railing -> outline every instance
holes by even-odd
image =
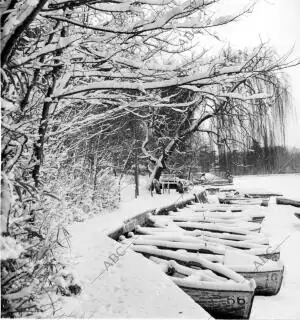
[[[177,185],[179,180],[176,176],[175,174],[164,174],[160,176],[160,181],[159,181],[162,187],[163,192],[167,189],[170,193],[170,189],[178,188],[177,187]]]

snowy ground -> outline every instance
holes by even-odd
[[[62,298],[63,309],[58,313],[56,317],[107,318],[113,317],[164,318],[195,318],[207,320],[212,318],[190,298],[166,278],[164,274],[149,261],[128,249],[122,258],[112,266],[105,267],[105,263],[111,254],[115,253],[118,247],[115,242],[104,235],[121,225],[124,220],[149,209],[173,203],[183,199],[180,195],[173,191],[169,194],[150,196],[146,190],[142,180],[141,195],[138,199],[134,199],[133,185],[127,185],[122,192],[122,204],[119,210],[90,219],[82,223],[74,223],[69,229],[72,236],[71,241],[71,251],[64,252],[65,260],[78,276],[85,291],[77,298]],[[281,290],[277,296],[269,297],[255,297],[252,311],[251,319],[274,319],[293,320],[300,319],[300,270],[298,261],[300,238],[300,220],[293,215],[294,212],[300,212],[300,208],[271,204],[270,212],[263,223],[263,232],[269,236],[273,244],[279,244],[286,239],[280,246],[281,250],[281,258],[285,266],[285,277]],[[299,198],[300,182],[300,175],[276,175],[272,176],[249,176],[239,177],[235,179],[236,186],[244,188],[261,189],[283,193],[284,197]]]

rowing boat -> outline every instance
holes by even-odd
[[[190,243],[203,243],[208,244],[210,243],[228,248],[240,249],[246,252],[257,256],[263,259],[267,259],[275,261],[278,261],[280,257],[280,253],[279,248],[274,248],[270,246],[267,238],[262,234],[253,232],[245,234],[237,234],[222,232],[213,232],[202,230],[195,230],[191,231],[185,230],[174,224],[169,224],[168,226],[158,227],[146,227],[136,226],[135,230],[136,234],[145,235],[144,239],[150,236],[148,239],[171,241],[184,241]],[[215,250],[209,253],[219,254]],[[199,249],[194,251],[196,252],[201,249]],[[207,251],[200,251],[201,252],[208,252]],[[140,237],[141,240],[144,237]]]
[[[226,251],[224,257],[223,264],[242,275],[247,279],[254,279],[256,283],[256,288],[255,293],[259,295],[276,295],[280,290],[283,278],[284,271],[284,267],[281,261],[277,261],[265,260],[249,254],[243,252],[243,251],[232,250],[230,251]]]
[[[222,245],[216,243],[203,241],[202,239],[193,239],[193,237],[181,236],[140,236],[132,241],[133,245],[155,248],[159,250],[154,252],[160,256],[160,258],[166,258],[163,253],[174,252],[172,253],[183,252],[190,257],[191,266],[196,267],[193,263],[199,254],[211,261],[221,263],[233,270],[242,275],[247,279],[254,279],[257,285],[256,294],[261,295],[276,295],[279,291],[282,283],[284,267],[280,261],[276,262],[269,260],[263,259],[243,250],[235,249]],[[179,257],[175,255],[173,258]]]
[[[252,281],[240,283],[231,281],[216,275],[212,272],[207,270],[197,270],[183,266],[172,260],[167,262],[163,260],[154,257],[150,257],[151,260],[161,265],[165,273],[169,275],[170,279],[175,283],[196,302],[200,305],[216,319],[248,319],[250,315],[253,301],[255,283]]]
[[[202,222],[221,223],[225,223],[229,224],[234,223],[238,223],[243,221],[246,222],[253,222],[260,223],[264,220],[264,216],[252,217],[251,215],[244,213],[229,213],[229,214],[222,212],[194,212],[186,210],[179,210],[175,213],[169,213],[169,215],[173,221],[187,221]]]
[[[176,252],[167,250],[161,250],[148,246],[132,245],[134,251],[139,252],[156,262],[163,260],[170,260],[163,262],[163,269],[178,286],[189,295],[199,304],[215,318],[220,319],[248,319],[250,315],[252,306],[255,289],[256,285],[254,280],[247,280],[242,276],[223,265],[211,262],[199,255],[190,261],[190,257],[186,254]],[[190,263],[201,268],[197,270],[189,267]]]
[[[229,224],[225,222],[223,223],[202,222],[184,221],[173,221],[174,216],[170,215],[166,215],[162,216],[151,215],[149,218],[149,222],[155,227],[163,227],[161,228],[167,227],[171,225],[180,229],[191,230],[205,230],[213,232],[224,232],[236,234],[247,234],[251,232],[260,232],[261,224],[244,221],[240,221]]]
[[[261,229],[260,224],[252,223],[246,224],[242,224],[230,225],[213,223],[197,222],[174,222],[176,225],[186,230],[205,230],[213,232],[225,232],[235,234],[247,234],[250,232],[260,232]]]
[[[218,199],[221,204],[230,204],[249,205],[253,205],[268,206],[269,200],[269,198],[256,198],[244,197],[238,196],[240,197],[222,197],[224,198],[219,197]]]
[[[266,208],[259,206],[248,205],[222,204],[194,204],[182,209],[178,210],[179,212],[186,213],[190,211],[190,210],[195,213],[203,212],[207,215],[212,215],[227,218],[235,218],[248,216],[249,221],[257,222],[261,221],[265,218],[266,214]]]
[[[218,190],[220,194],[231,195],[245,195],[252,198],[268,198],[276,196],[282,196],[282,194],[280,193],[269,191],[263,189],[243,188],[228,187],[224,188],[219,188],[219,190]]]
[[[255,216],[259,216],[261,212],[262,213],[264,214],[266,210],[266,208],[262,208],[261,206],[248,205],[230,204],[212,204],[206,203],[208,204],[201,204],[197,203],[195,204],[191,204],[184,208],[182,209],[192,209],[192,211],[199,212],[204,212],[202,211],[211,212],[223,212],[228,214],[229,213],[240,213],[240,214],[246,211],[252,211],[252,212]],[[256,214],[254,213],[257,212]]]

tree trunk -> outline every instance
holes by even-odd
[[[1,55],[1,59],[2,65],[4,65],[8,63],[11,55],[17,42],[18,42],[23,33],[28,27],[34,19],[37,16],[44,6],[46,4],[47,0],[39,0],[33,9],[28,15],[22,22],[23,23],[19,24],[2,45]],[[9,5],[9,9],[10,9],[17,4],[17,1],[12,1],[10,7]],[[9,15],[8,17],[7,15],[8,21],[5,23],[10,23]],[[3,18],[1,22],[2,23],[4,24],[4,19],[6,18]],[[19,8],[16,10],[21,10],[25,8]],[[1,23],[1,27],[4,27],[3,26]]]
[[[38,186],[39,182],[40,169],[43,162],[43,152],[44,148],[45,136],[47,131],[50,108],[52,102],[44,102],[43,106],[42,115],[38,131],[39,139],[34,145],[34,156],[36,163],[34,166],[32,174],[36,187]],[[51,98],[55,88],[57,79],[62,68],[61,66],[57,66],[53,68],[51,76],[52,80],[52,84],[49,85],[45,98]],[[67,32],[66,27],[63,27],[60,33],[60,37],[67,37]],[[58,58],[62,55],[63,51],[61,48],[56,54],[56,58]],[[54,63],[56,60],[54,58]],[[66,16],[69,17],[69,15]]]
[[[164,168],[163,167],[160,160],[159,159],[159,161],[155,166],[150,176],[149,180],[148,189],[151,190],[153,182],[154,179],[159,180]],[[161,155],[160,159],[163,157]]]
[[[186,129],[182,131],[181,129],[183,125],[186,121],[189,121],[191,116],[192,116],[192,112],[189,116],[188,114],[186,118],[179,127],[175,136],[169,143],[163,153],[156,162],[155,166],[152,172],[149,181],[148,188],[150,191],[153,183],[154,178],[155,179],[159,180],[160,177],[162,173],[165,168],[165,163],[176,147],[179,142],[182,143],[192,134],[196,131],[197,131],[201,124],[212,117],[214,115],[210,114],[207,115],[202,118],[200,118],[192,124]]]
[[[156,163],[154,168],[150,176],[148,187],[149,190],[151,190],[152,184],[154,179],[159,180],[162,173],[165,168],[166,168],[165,163],[170,155],[171,155],[177,144],[179,140],[178,137],[176,137],[171,140],[161,156],[159,158]]]
[[[139,195],[139,179],[138,174],[139,174],[138,170],[139,172],[138,165],[138,151],[136,147],[135,149],[135,197],[136,199]]]
[[[92,173],[93,171],[93,192],[92,201],[95,201],[97,196],[97,179],[99,170],[98,165],[98,156],[97,154],[94,158],[93,168]]]
[[[53,102],[45,102],[43,106],[42,115],[42,116],[39,127],[38,132],[39,139],[37,141],[34,145],[34,157],[36,162],[33,169],[32,174],[32,176],[35,182],[35,186],[37,187],[39,183],[39,179],[40,169],[43,162],[43,154],[45,138],[46,133],[48,125],[48,120],[50,107],[52,103]],[[53,81],[53,85],[48,88],[48,91],[46,97],[50,97],[53,92],[53,89],[55,85],[55,81]]]

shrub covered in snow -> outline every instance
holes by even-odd
[[[20,167],[15,166],[14,170],[8,173],[2,172],[1,181],[1,243],[1,284],[2,304],[1,313],[2,317],[23,317],[32,315],[36,312],[44,310],[52,306],[51,300],[42,298],[54,292],[65,295],[78,294],[81,290],[75,279],[65,282],[66,286],[62,286],[52,279],[63,270],[63,266],[57,259],[55,255],[57,246],[68,246],[68,235],[67,231],[60,222],[63,216],[56,211],[56,215],[49,217],[56,210],[50,210],[51,207],[55,209],[55,204],[59,202],[54,195],[44,191],[42,187],[37,189],[30,178],[24,180],[20,174]]]
[[[24,252],[24,249],[21,244],[16,241],[17,240],[13,238],[8,236],[6,237],[0,236],[1,254],[1,260],[16,259],[19,257],[22,252]]]
[[[92,182],[88,179],[89,175],[88,171],[83,171],[80,175],[72,170],[72,167],[68,167],[60,170],[60,174],[47,178],[47,185],[49,189],[49,194],[57,196],[53,197],[45,196],[44,206],[42,210],[43,214],[39,217],[43,220],[59,222],[61,224],[66,225],[74,221],[80,222],[93,215],[98,214],[105,210],[111,210],[119,206],[119,180],[107,170],[98,174],[96,179]],[[52,171],[47,167],[42,170],[50,172]]]

